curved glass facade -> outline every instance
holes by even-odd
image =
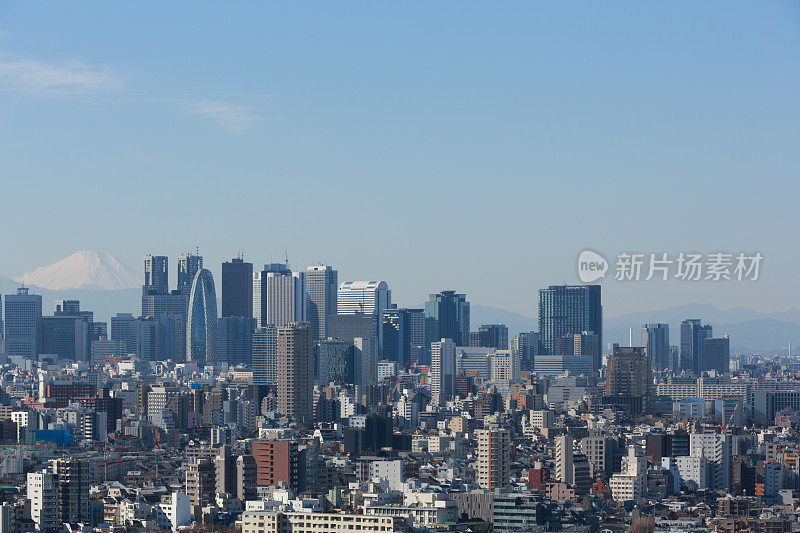
[[[216,361],[217,353],[217,305],[214,282],[211,272],[206,269],[201,269],[196,273],[192,283],[189,302],[189,309],[186,333],[186,361],[195,361],[200,368],[207,363]]]

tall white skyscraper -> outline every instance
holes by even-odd
[[[379,351],[383,351],[383,331],[381,326],[383,322],[383,312],[391,305],[391,292],[386,281],[348,281],[340,284],[338,291],[337,314],[343,315],[362,314],[371,314],[377,316],[377,328],[376,335],[378,339]]]
[[[337,313],[338,289],[338,272],[330,266],[310,266],[306,268],[305,277],[307,300],[307,317],[317,340],[323,340],[327,338],[327,317]]]
[[[259,327],[269,324],[281,327],[293,322],[301,322],[306,321],[306,295],[305,272],[293,274],[287,265],[280,263],[265,264],[264,270],[254,274],[253,313]]]
[[[456,345],[451,339],[443,339],[439,342],[433,342],[431,345],[431,365],[429,377],[429,387],[434,401],[441,405],[454,396],[455,388],[456,366]]]

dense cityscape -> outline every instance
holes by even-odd
[[[428,295],[423,308],[397,307],[387,281],[344,281],[332,265],[316,265],[292,272],[287,262],[255,266],[240,256],[222,264],[219,286],[200,255],[186,253],[177,259],[177,285],[172,289],[168,256],[145,255],[139,313],[118,312],[102,323],[76,299],[47,302],[27,285],[2,297],[0,343],[3,364],[0,397],[0,532],[219,530],[246,533],[295,533],[425,531],[495,532],[723,532],[786,533],[800,529],[800,362],[781,354],[731,353],[731,338],[697,317],[687,317],[674,332],[665,323],[644,323],[625,346],[604,342],[601,284],[552,285],[539,289],[538,330],[510,334],[507,325],[471,323],[469,295],[448,288]]]

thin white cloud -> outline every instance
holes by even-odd
[[[260,118],[247,107],[219,100],[195,100],[188,98],[178,98],[164,97],[153,99],[143,98],[132,93],[130,88],[125,89],[122,85],[123,77],[105,67],[92,66],[80,61],[46,62],[27,58],[23,58],[0,52],[0,86],[26,94],[71,97],[109,93],[115,93],[116,97],[140,103],[164,101],[177,108],[184,113],[193,116],[202,116],[214,122],[224,130],[232,132],[247,132]]]
[[[249,108],[225,102],[215,101],[202,101],[188,104],[190,114],[203,116],[215,121],[219,125],[226,130],[237,132],[246,131],[258,120],[257,116],[253,114]]]
[[[119,80],[109,69],[93,67],[78,61],[71,61],[60,63],[49,63],[28,59],[10,59],[0,58],[0,82],[23,92],[68,95],[77,95],[112,91],[118,88]]]

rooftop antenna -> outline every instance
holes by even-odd
[[[196,255],[200,256],[199,255],[199,245],[196,245]]]
[[[284,253],[284,257],[285,263],[288,267],[289,262],[288,257],[288,250],[285,250]]]

